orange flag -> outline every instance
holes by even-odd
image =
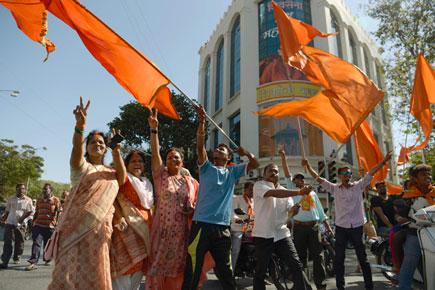
[[[47,13],[44,5],[41,1],[35,0],[26,0],[4,1],[0,0],[0,3],[6,7],[10,11],[14,18],[16,22],[19,29],[31,39],[36,42],[41,43],[46,49],[47,53],[47,57],[44,61],[48,58],[49,53],[55,50],[55,45],[48,39],[46,37],[48,25],[47,20]]]
[[[277,23],[281,41],[282,54],[287,57],[284,61],[303,72],[312,83],[320,85],[324,88],[314,96],[305,100],[287,102],[278,104],[260,111],[259,114],[281,117],[288,116],[300,116],[310,123],[319,128],[339,143],[346,143],[352,134],[366,118],[382,98],[384,94],[363,72],[353,65],[335,56],[316,48],[304,46],[309,40],[321,33],[310,25],[295,20],[290,21],[291,17],[287,16],[286,22],[279,12],[276,17],[281,19]],[[291,32],[296,33],[298,36],[280,36]],[[325,33],[319,36],[327,36]],[[274,6],[278,11],[279,7]]]
[[[108,72],[114,76],[118,83],[134,96],[140,104],[146,107],[154,107],[167,116],[179,120],[179,116],[171,101],[170,91],[167,87],[170,81],[148,58],[139,52],[104,23],[78,2],[75,0],[53,0],[49,1],[45,0],[27,0],[27,2],[38,3],[45,5],[45,9],[49,11],[76,31],[86,47],[93,56],[105,67]],[[22,10],[21,4],[9,4],[12,2],[0,0],[2,4],[9,3],[7,7],[12,5],[13,11]]]
[[[288,59],[299,51],[301,46],[307,45],[317,36],[326,37],[338,34],[336,33],[331,33],[327,34],[322,32],[318,30],[314,27],[294,18],[288,16],[282,8],[273,0],[272,3],[274,10],[275,20],[279,28],[279,35],[281,46],[281,52],[284,60]]]
[[[358,161],[360,168],[364,168],[367,173],[375,166],[382,161],[384,157],[372,132],[366,119],[361,125],[355,132],[355,145],[358,157]],[[371,184],[373,187],[377,181],[384,181],[387,176],[388,172],[388,165],[385,165],[375,174]]]
[[[430,104],[435,104],[435,72],[421,53],[418,57],[417,61],[414,84],[410,104],[410,112],[416,119],[420,123],[425,139],[420,145],[416,145],[406,148],[407,153],[425,148],[428,144],[430,135],[433,129],[432,113]],[[417,138],[416,144],[419,140]]]
[[[407,149],[408,148],[406,148],[402,146],[400,152],[397,163],[397,165],[402,165],[408,162],[409,160]]]
[[[387,190],[387,194],[390,195],[399,195],[403,192],[404,192],[403,188],[401,186],[386,182]]]

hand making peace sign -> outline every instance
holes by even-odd
[[[82,129],[84,129],[86,124],[87,111],[90,105],[90,101],[89,99],[86,105],[87,106],[83,106],[83,99],[81,95],[80,98],[80,105],[77,105],[75,109],[73,111],[74,116],[75,114],[76,122],[76,127]]]

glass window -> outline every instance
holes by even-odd
[[[229,135],[232,140],[238,145],[240,145],[240,112],[236,113],[236,114],[229,118]],[[233,162],[237,163],[241,162],[240,157],[237,153],[233,153]]]
[[[239,16],[233,26],[231,33],[231,68],[230,91],[230,96],[232,97],[240,91],[240,62],[241,58],[240,49],[240,18]]]
[[[365,70],[366,74],[369,78],[371,78],[370,69],[370,65],[368,53],[367,49],[363,49],[364,55]]]
[[[224,55],[223,40],[222,40],[219,46],[217,51],[216,70],[216,80],[215,101],[215,109],[214,107],[215,112],[219,110],[220,109],[222,105],[223,93],[223,83]]]
[[[205,111],[208,111],[208,107],[210,95],[210,58],[209,58],[206,63],[205,69],[204,80],[204,107]]]
[[[339,34],[335,36],[331,37],[332,39],[333,46],[332,47],[331,53],[341,58],[343,57],[341,43],[340,29],[339,26],[338,21],[333,12],[331,10],[331,24],[332,32],[338,32]]]
[[[300,156],[301,154],[300,141],[298,131],[298,127],[297,118],[293,117],[274,118],[269,116],[263,116],[259,115],[259,132],[260,136],[259,141],[259,153],[260,157],[268,157],[275,156],[279,147],[283,145],[287,155],[294,156]],[[306,154],[310,156],[321,156],[324,154],[323,147],[323,138],[321,130],[302,119],[300,119],[304,146]],[[268,106],[276,104],[277,102],[273,103],[269,103]]]
[[[357,49],[355,41],[350,31],[348,33],[349,39],[350,53],[350,57],[349,62],[353,63],[354,65],[358,65],[358,62]]]

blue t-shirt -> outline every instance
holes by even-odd
[[[202,166],[200,166],[199,175],[200,183],[196,206],[193,218],[194,221],[230,226],[231,215],[232,198],[236,181],[245,174],[247,164],[242,164],[223,168],[214,166],[209,160],[206,160]]]

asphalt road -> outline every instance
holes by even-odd
[[[41,290],[46,289],[51,279],[51,273],[54,265],[46,266],[42,264],[38,265],[38,269],[31,271],[25,271],[25,267],[29,264],[25,261],[30,257],[31,241],[26,241],[24,253],[21,259],[21,263],[17,265],[13,264],[9,264],[9,269],[5,270],[0,270],[0,290]],[[361,273],[355,273],[357,262],[355,254],[348,249],[346,261],[346,289],[355,290],[364,290],[363,278]],[[375,289],[393,289],[389,283],[378,270],[373,269],[373,278],[375,285]],[[208,273],[208,279],[203,288],[205,290],[216,290],[221,289],[218,281],[216,277],[213,273]],[[238,285],[243,285],[247,289],[252,289],[252,279],[238,280]],[[330,278],[326,281],[327,285],[327,289],[335,289],[335,278]],[[267,290],[276,288],[272,285],[268,285]],[[0,241],[0,252],[3,248],[3,242]],[[2,228],[0,228],[0,240],[2,237]],[[374,262],[373,256],[369,261]],[[141,289],[144,289],[142,284]],[[312,289],[315,289],[314,284]]]

